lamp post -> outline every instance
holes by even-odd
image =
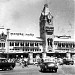
[[[7,29],[7,60],[9,57],[9,30],[11,29]]]

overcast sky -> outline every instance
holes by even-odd
[[[0,0],[0,23],[1,27],[3,24],[6,28],[10,28],[11,30],[11,32],[19,32],[28,33],[32,33],[36,36],[38,37],[40,32],[39,31],[39,18],[41,14],[42,8],[43,10],[44,5],[46,2],[46,0]],[[71,35],[73,38],[74,34],[74,0],[47,0],[48,5],[51,12],[54,17],[54,23],[53,21],[55,29],[54,34],[57,35]]]

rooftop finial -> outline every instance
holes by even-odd
[[[47,0],[45,0],[45,2],[44,7],[48,7],[48,3]]]

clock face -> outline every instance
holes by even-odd
[[[52,16],[50,15],[48,15],[48,19],[52,19]]]
[[[52,19],[47,19],[47,21],[49,25],[52,24]]]

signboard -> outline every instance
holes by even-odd
[[[54,27],[50,27],[46,26],[45,29],[47,31],[54,31]]]
[[[54,28],[55,27],[47,27],[46,25],[45,29],[48,35],[49,34],[53,34]]]

